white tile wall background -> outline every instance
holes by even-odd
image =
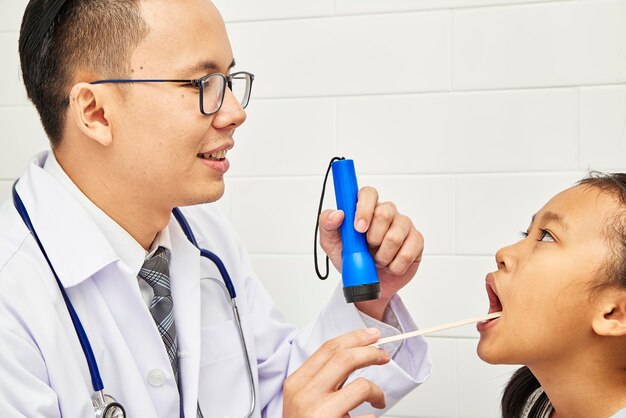
[[[239,66],[257,74],[248,124],[239,131],[226,195],[221,204],[250,250],[255,267],[287,317],[299,325],[311,320],[340,278],[333,273],[328,282],[317,281],[313,270],[311,241],[322,175],[331,156],[339,154],[354,158],[361,183],[379,187],[382,200],[392,200],[414,220],[426,237],[426,255],[416,279],[402,292],[406,305],[422,327],[484,313],[488,306],[483,284],[485,272],[495,268],[493,255],[498,248],[516,239],[546,199],[578,179],[589,169],[626,170],[626,0],[265,0],[215,0],[226,20]],[[497,418],[500,391],[514,366],[488,366],[475,357],[477,334],[472,326],[429,337],[435,366],[432,378],[389,412],[388,417]],[[37,115],[26,101],[19,77],[17,43],[20,19],[27,0],[0,0],[0,199],[8,198],[11,181],[19,175],[30,155],[47,146]]]

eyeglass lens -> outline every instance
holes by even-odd
[[[204,113],[209,114],[217,112],[221,106],[225,92],[225,86],[226,78],[218,74],[209,77],[204,81],[203,90],[203,103]],[[244,108],[247,106],[250,96],[250,88],[251,81],[248,75],[244,74],[234,74],[230,79],[228,87],[232,92],[235,97]]]

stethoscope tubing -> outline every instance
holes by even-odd
[[[94,392],[101,392],[104,388],[97,362],[87,335],[77,314],[46,252],[37,234],[22,200],[16,190],[16,185],[19,180],[16,180],[13,185],[12,194],[15,206],[20,216],[23,220],[29,231],[34,238],[51,270],[61,292],[80,343],[83,350],[90,374]]]
[[[16,209],[30,233],[35,240],[54,276],[67,308],[85,357],[90,374],[95,395],[100,397],[104,403],[104,386],[94,353],[85,330],[45,250],[31,221],[27,210],[16,189],[18,179],[13,183],[12,196]],[[247,373],[250,381],[251,403],[247,418],[251,417],[256,407],[256,392],[251,364],[243,331],[241,320],[235,298],[236,294],[234,286],[229,274],[222,260],[214,253],[206,249],[200,248],[188,222],[179,209],[175,207],[172,212],[189,241],[200,251],[201,256],[208,258],[216,265],[223,279],[223,283],[211,278],[224,289],[231,300],[231,306],[236,323],[244,356],[246,361]]]
[[[202,248],[199,246],[191,228],[187,220],[182,214],[179,208],[174,208],[172,212],[175,218],[178,222],[189,241],[200,251],[202,256],[211,260],[217,267],[223,279],[225,285],[232,300],[236,299],[236,292],[231,278],[223,262],[217,255],[210,251]]]
[[[252,416],[256,407],[256,392],[251,364],[243,331],[241,319],[236,302],[236,294],[234,286],[229,274],[222,260],[214,253],[199,246],[191,228],[188,222],[181,212],[179,208],[174,208],[172,212],[189,241],[199,250],[202,256],[207,258],[213,262],[217,267],[222,277],[224,283],[212,278],[206,278],[213,281],[227,291],[227,296],[230,296],[231,306],[236,323],[242,349],[245,360],[247,373],[249,378],[250,386],[251,406],[244,418],[248,418]]]
[[[237,304],[235,299],[231,298],[231,307],[236,325],[245,361],[247,374],[249,379],[250,387],[250,396],[251,400],[248,412],[243,418],[251,418],[256,407],[256,392],[251,364],[243,331],[242,323]],[[205,277],[200,280],[208,280],[213,282],[221,288],[226,298],[228,298],[229,294],[225,284],[214,278],[210,277]]]

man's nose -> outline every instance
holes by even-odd
[[[243,124],[247,118],[246,112],[239,101],[228,87],[226,88],[222,105],[218,112],[214,115],[213,122],[213,126],[217,129],[223,129],[229,127],[235,128]]]

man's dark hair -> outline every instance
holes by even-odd
[[[139,42],[146,36],[148,29],[141,15],[139,0],[30,0],[23,16],[19,41],[19,50],[22,73],[28,96],[37,109],[52,147],[57,147],[61,141],[70,88],[74,82],[91,80],[75,80],[75,73],[80,70],[102,77],[111,78],[126,78],[130,72],[130,56]]]

